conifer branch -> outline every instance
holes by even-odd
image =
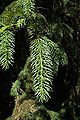
[[[13,65],[12,64],[14,61],[13,55],[14,51],[14,47],[15,45],[14,44],[15,40],[14,35],[11,31],[7,30],[4,30],[4,31],[0,33],[0,63],[3,69],[4,67],[5,71],[7,69],[9,69],[9,65]]]
[[[38,38],[35,40],[31,42],[30,51],[31,49],[31,61],[32,65],[31,63],[32,69],[33,79],[33,83],[35,94],[38,100],[42,102],[47,101],[48,101],[49,97],[50,99],[49,90],[50,92],[52,88],[51,87],[53,76],[53,65],[52,61],[51,52],[48,46],[46,39],[45,40],[42,36],[42,38]]]

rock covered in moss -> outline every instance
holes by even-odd
[[[47,111],[44,106],[39,103],[35,100],[31,99],[27,99],[29,100],[20,101],[22,102],[20,103],[15,104],[15,106],[11,117],[9,118],[6,119],[8,120],[50,120],[50,117],[48,113],[47,112]]]

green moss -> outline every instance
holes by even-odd
[[[24,79],[28,81],[32,81],[31,74],[30,59],[30,57],[28,57],[25,64],[23,69],[21,71],[18,76],[18,80],[24,80]]]
[[[17,80],[13,83],[10,94],[15,97],[19,96],[19,97],[23,98],[27,98],[25,97],[29,98],[33,97],[31,92],[33,91],[33,84],[31,72],[30,63],[30,57],[28,57],[24,66],[24,67],[19,74]]]
[[[13,2],[9,5],[8,5],[4,11],[0,16],[0,24],[2,24],[9,25],[14,24],[21,18],[28,17],[31,12],[32,2],[31,0],[24,0],[22,1],[18,0]]]
[[[31,71],[31,67],[30,63],[31,65],[30,61],[30,57],[28,57],[25,64],[23,69],[21,71],[18,76],[18,80],[21,81],[22,85],[26,92],[30,91],[29,90],[29,89],[33,89],[33,83]]]
[[[47,22],[44,16],[39,13],[35,12],[37,13],[33,13],[28,19],[27,26],[29,34],[32,38],[32,36],[38,37],[36,36],[39,35],[41,36],[41,34],[45,35],[46,34]]]
[[[17,1],[14,1],[14,2],[10,4],[0,16],[0,20],[1,24],[10,25],[16,23],[16,22],[19,18],[20,16],[20,18],[23,17],[22,11],[23,12],[21,7],[18,3],[17,5]]]

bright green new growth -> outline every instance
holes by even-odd
[[[43,102],[47,102],[50,97],[49,93],[52,89],[52,83],[53,77],[58,71],[58,67],[60,63],[63,64],[67,64],[67,56],[63,49],[59,47],[57,43],[53,42],[54,40],[47,39],[49,38],[47,37],[52,38],[53,33],[60,33],[60,35],[62,35],[63,29],[63,23],[61,29],[58,29],[59,32],[57,32],[58,24],[56,23],[52,25],[49,25],[45,17],[36,11],[34,11],[35,7],[34,8],[35,4],[34,1],[30,0],[17,0],[10,4],[0,16],[0,64],[5,70],[9,69],[9,65],[13,65],[12,64],[14,61],[14,55],[13,57],[15,50],[14,51],[15,43],[15,38],[13,32],[15,33],[17,29],[19,29],[24,26],[27,30],[28,34],[28,39],[31,41],[30,46],[30,63],[29,61],[26,63],[31,65],[31,73],[30,72],[28,76],[28,73],[30,70],[28,70],[25,65],[24,68],[19,76],[20,77],[22,76],[24,80],[25,83],[26,81],[26,86],[28,86],[27,84],[28,82],[26,78],[33,80],[33,86],[32,86],[34,89],[36,98],[40,101]],[[18,91],[20,87],[20,81],[16,80],[12,87],[11,91],[11,95],[16,96],[18,95]],[[29,88],[31,87],[27,87],[25,88]],[[29,86],[31,86],[30,83]]]
[[[60,61],[62,64],[66,64],[67,62],[67,57],[64,51],[60,49],[58,45],[50,40],[45,36],[44,37],[40,37],[31,42],[30,50],[31,52],[30,57],[31,55],[31,66],[32,68],[33,82],[35,94],[38,100],[42,102],[47,101],[48,101],[48,100],[50,97],[49,92],[53,89],[51,88],[53,77],[54,74],[58,72],[58,68]]]
[[[14,96],[18,96],[18,92],[20,88],[20,84],[21,84],[19,80],[17,80],[13,83],[10,94]]]
[[[49,91],[51,91],[51,87],[53,75],[52,72],[53,74],[53,65],[52,61],[51,52],[50,50],[47,42],[46,39],[45,40],[43,36],[42,38],[38,38],[35,40],[31,42],[30,51],[31,49],[31,61],[32,65],[31,63],[32,69],[33,79],[33,83],[36,97],[40,100],[38,101],[44,102],[42,101],[46,101],[50,98]]]
[[[13,1],[15,2],[11,3],[11,5],[6,8],[4,12],[0,15],[0,64],[2,67],[3,68],[6,70],[7,69],[9,69],[9,65],[13,65],[11,64],[15,61],[14,60],[13,54],[15,50],[14,49],[15,44],[15,40],[13,32],[9,30],[12,29],[14,32],[14,25],[16,29],[18,29],[24,25],[25,27],[26,23],[26,18],[30,16],[32,11],[33,11],[34,8],[31,0],[16,0],[18,1]]]
[[[34,10],[34,3],[33,5],[32,0],[17,0],[17,2],[20,6],[21,4],[22,11],[24,16],[28,15],[27,16]]]
[[[9,69],[9,65],[13,65],[12,64],[14,61],[13,55],[14,51],[14,47],[15,45],[14,44],[15,40],[14,35],[11,31],[7,30],[3,30],[5,31],[0,32],[0,64],[2,67],[3,68],[6,70],[7,69]]]

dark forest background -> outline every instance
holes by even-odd
[[[61,102],[62,104],[65,100],[65,104],[67,111],[66,120],[75,120],[74,116],[76,115],[78,119],[79,120],[80,120],[80,32],[80,5],[79,0],[70,0],[71,4],[68,4],[67,8],[63,5],[60,7],[60,4],[58,0],[36,0],[36,5],[38,8],[39,12],[45,16],[48,21],[51,21],[52,19],[59,18],[63,21],[68,25],[73,28],[74,32],[73,33],[73,40],[67,39],[66,40],[67,36],[65,36],[65,39],[61,41],[61,43],[65,50],[68,57],[68,65],[63,66],[59,66],[57,76],[55,76],[55,82],[54,86],[55,92],[56,90],[55,97],[52,95],[51,94],[51,98],[48,103],[44,105],[50,110],[59,111],[61,108]],[[12,114],[12,111],[14,107],[14,99],[11,95],[10,97],[10,91],[12,86],[12,82],[14,82],[17,78],[17,76],[24,65],[26,60],[25,61],[26,52],[28,52],[26,48],[28,48],[28,44],[24,41],[21,41],[21,37],[23,37],[24,40],[25,38],[24,34],[25,30],[26,29],[22,29],[20,32],[19,30],[16,36],[16,40],[18,38],[20,41],[16,41],[16,46],[17,46],[15,51],[16,51],[14,56],[15,58],[15,63],[14,67],[10,67],[10,69],[6,71],[0,68],[0,120],[4,120]],[[0,15],[8,5],[14,1],[15,0],[0,0]],[[67,82],[67,85],[65,86],[64,82],[65,78]],[[67,100],[71,100],[73,105],[69,106],[70,101]],[[74,110],[75,108],[75,112],[74,114]],[[65,12],[66,10],[67,12],[67,13]],[[59,7],[57,7],[58,5]]]

